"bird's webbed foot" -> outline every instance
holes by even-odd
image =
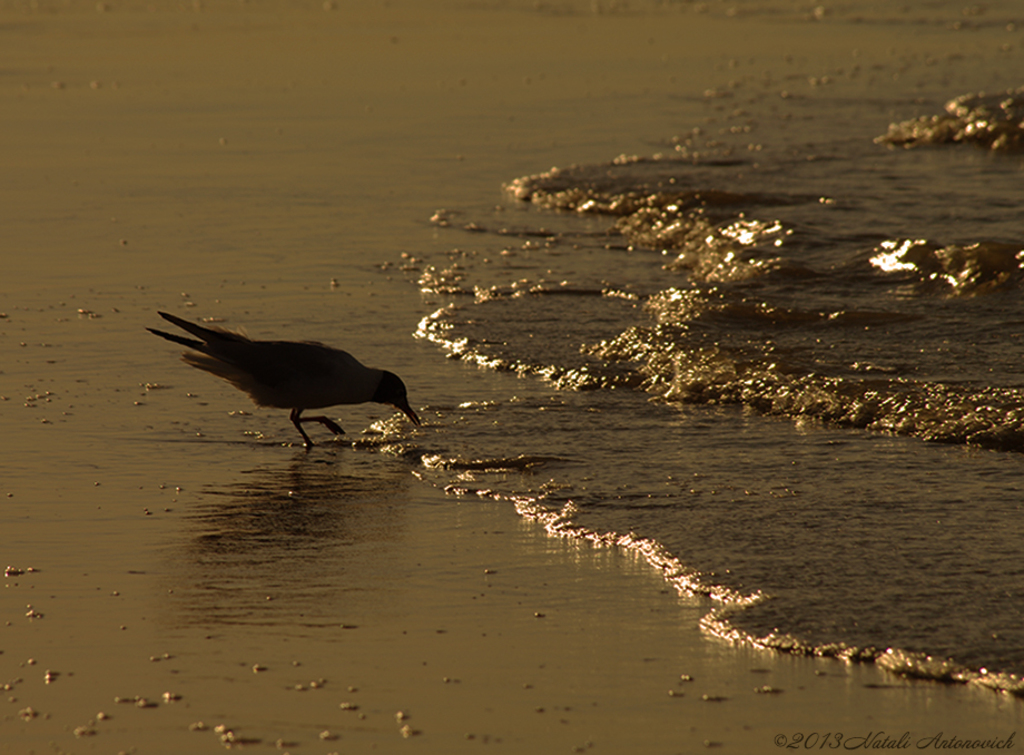
[[[299,421],[315,421],[321,423],[335,434],[338,435],[345,434],[345,431],[335,422],[325,416],[316,416],[314,417],[304,417]]]

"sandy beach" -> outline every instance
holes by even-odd
[[[300,501],[302,486],[332,489],[346,515],[344,545],[322,549],[310,564],[298,555],[303,545],[280,538],[264,543],[257,565],[225,548],[201,544],[212,509],[242,504],[233,517],[256,510],[260,499],[251,496],[212,504],[194,493],[83,484],[75,499],[87,516],[105,512],[104,551],[82,564],[35,558],[46,551],[23,535],[36,515],[20,504],[11,517],[17,549],[5,549],[19,565],[43,564],[39,571],[6,577],[3,659],[10,703],[3,719],[5,752],[208,752],[223,745],[301,752],[395,752],[406,746],[425,752],[474,752],[485,743],[513,752],[696,752],[710,746],[733,752],[769,752],[784,742],[800,745],[903,741],[925,750],[928,737],[1007,740],[1019,724],[1019,701],[989,692],[900,679],[875,667],[786,656],[708,639],[696,626],[710,603],[670,593],[652,567],[619,551],[547,537],[539,526],[518,518],[507,504],[457,500],[397,477],[388,505],[403,507],[399,526],[383,533],[361,499],[347,496],[342,475],[299,481],[284,463],[266,466],[261,475],[288,475]],[[47,526],[49,547],[68,551],[76,539],[72,523]],[[222,588],[216,605],[197,586],[215,580]],[[243,549],[258,537],[241,527],[233,535]],[[347,448],[331,461],[346,468]]]
[[[691,122],[708,87],[729,74],[729,61],[796,55],[801,81],[857,54],[863,66],[890,59],[893,45],[925,56],[945,31],[924,26],[908,39],[884,28],[816,24],[807,11],[745,21],[714,7],[579,7],[314,3],[107,3],[0,3],[3,267],[0,289],[0,455],[0,565],[8,567],[0,600],[0,753],[198,753],[232,749],[302,753],[479,752],[484,745],[508,753],[763,753],[791,749],[1008,749],[1019,746],[1024,702],[983,688],[904,679],[874,666],[791,656],[728,643],[702,633],[699,622],[715,603],[679,593],[634,552],[551,536],[508,501],[447,493],[420,478],[421,461],[464,401],[487,401],[498,382],[525,397],[546,395],[552,388],[445,359],[411,334],[429,306],[411,296],[400,266],[419,249],[444,246],[428,218],[446,202],[490,206],[502,201],[500,182],[553,164],[653,151],[652,142]],[[255,337],[323,339],[404,375],[426,427],[416,432],[381,406],[344,409],[348,441],[302,450],[284,411],[254,409],[244,396],[178,362],[175,349],[148,334],[162,308],[192,318],[223,316]],[[992,66],[990,30],[981,30],[947,72],[954,89],[970,67]]]
[[[4,752],[213,752],[223,745],[297,752],[475,752],[484,743],[512,752],[696,752],[710,746],[733,752],[770,752],[783,743],[865,748],[903,739],[924,750],[930,737],[1007,740],[1019,727],[1019,701],[986,691],[901,679],[871,666],[792,657],[708,639],[697,628],[710,603],[669,592],[655,569],[621,551],[547,537],[539,526],[518,518],[507,504],[452,498],[397,477],[389,506],[402,506],[401,525],[384,533],[359,497],[346,497],[344,478],[332,473],[304,484],[331,489],[346,512],[346,538],[307,564],[296,553],[303,545],[282,538],[263,543],[260,564],[202,544],[211,505],[203,496],[153,487],[144,491],[85,483],[74,498],[87,517],[104,515],[103,552],[75,565],[43,554],[50,548],[68,552],[77,540],[74,523],[48,524],[47,549],[24,536],[36,514],[20,503],[8,518],[17,548],[4,548],[14,562],[40,571],[6,577],[3,658],[9,703],[4,718]],[[204,580],[222,586],[216,605],[198,587]],[[287,476],[300,485],[285,461],[260,473]],[[240,527],[234,534],[243,548],[257,538]],[[257,509],[259,500],[248,496],[234,516]]]

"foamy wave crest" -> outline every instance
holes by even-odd
[[[993,242],[979,242],[963,246],[953,244],[945,246],[922,239],[884,240],[874,251],[869,263],[880,272],[902,278],[923,288],[938,289],[956,296],[969,296],[985,294],[1005,289],[1019,287],[1024,279],[1024,245]]]
[[[481,367],[498,371],[537,376],[552,383],[558,388],[583,391],[617,387],[638,387],[642,380],[633,370],[604,366],[597,362],[572,365],[539,359],[529,351],[496,353],[497,348],[507,349],[506,344],[496,344],[483,339],[473,339],[465,335],[455,335],[460,326],[464,330],[468,321],[459,318],[462,309],[453,304],[449,304],[424,317],[414,333],[415,337],[434,343],[444,350],[448,358],[461,360]],[[476,306],[500,303],[499,299],[481,298]],[[619,298],[615,292],[608,292],[607,297],[613,299]],[[535,292],[533,296],[542,296],[542,292]]]
[[[1008,673],[991,673],[985,668],[971,669],[948,658],[939,658],[923,653],[894,648],[856,647],[840,642],[814,645],[784,633],[772,633],[759,637],[752,636],[735,627],[728,621],[727,616],[733,609],[720,608],[711,610],[701,621],[701,629],[710,635],[730,642],[797,655],[833,658],[849,663],[872,662],[885,669],[902,677],[928,680],[951,684],[969,684],[1024,697],[1024,677]]]
[[[764,597],[760,592],[744,594],[728,588],[705,581],[701,572],[686,566],[654,539],[638,537],[633,533],[621,534],[613,532],[598,533],[572,523],[577,510],[572,501],[568,502],[557,512],[541,505],[539,499],[523,497],[515,501],[518,514],[541,524],[549,535],[585,541],[601,547],[618,547],[641,557],[650,565],[661,572],[666,581],[681,594],[702,595],[717,601],[735,606],[748,606],[761,601]]]
[[[843,426],[907,435],[933,441],[970,444],[1005,450],[1024,450],[1024,393],[1018,388],[979,387],[883,376],[894,369],[856,362],[846,366],[846,375],[825,375],[815,371],[815,360],[795,350],[785,351],[768,344],[718,340],[707,344],[699,325],[705,317],[742,319],[745,327],[761,319],[765,324],[855,323],[899,317],[885,313],[815,312],[778,308],[698,289],[686,291],[671,289],[654,296],[645,305],[658,321],[654,326],[632,326],[618,336],[590,347],[587,353],[612,361],[639,363],[644,387],[670,401],[704,404],[742,404],[765,414],[811,418]],[[872,377],[857,377],[859,372],[869,373]]]
[[[952,143],[970,143],[996,151],[1021,150],[1024,146],[1024,87],[993,95],[983,93],[963,95],[947,102],[944,114],[921,117],[890,125],[887,134],[876,138],[875,142],[906,147]]]

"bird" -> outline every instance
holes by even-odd
[[[289,418],[302,436],[307,450],[314,444],[302,426],[303,422],[318,422],[337,435],[345,431],[334,421],[325,416],[302,416],[302,411],[336,405],[374,402],[392,405],[401,411],[417,426],[422,425],[419,418],[408,402],[406,386],[396,374],[390,371],[366,367],[348,352],[316,342],[268,341],[253,340],[242,334],[217,327],[205,327],[165,312],[157,312],[161,317],[200,340],[193,339],[151,328],[145,328],[155,335],[193,350],[182,353],[182,360],[192,366],[224,379],[240,390],[248,394],[256,405],[292,410]]]

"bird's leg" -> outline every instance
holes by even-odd
[[[290,416],[292,422],[302,435],[308,448],[314,445],[307,434],[301,426],[302,422],[319,422],[336,434],[344,434],[344,430],[335,422],[325,416],[301,417],[302,409],[293,409]]]
[[[345,431],[335,422],[325,416],[315,416],[313,417],[305,417],[300,419],[299,422],[315,421],[322,424],[336,434],[345,434]]]
[[[304,439],[304,445],[307,450],[314,445],[310,438],[301,426],[301,422],[309,418],[302,418],[300,417],[302,409],[296,409],[291,410],[290,418],[294,425],[298,430]]]

